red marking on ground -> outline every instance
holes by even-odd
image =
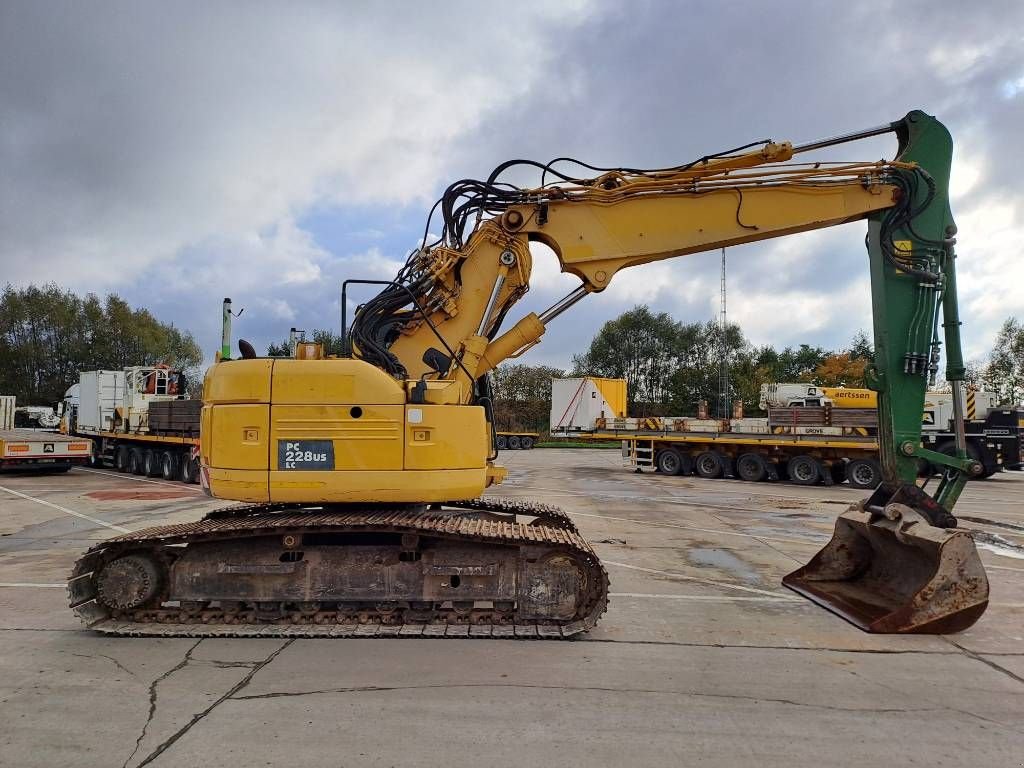
[[[173,490],[165,491],[141,490],[108,490],[90,492],[85,495],[96,500],[158,500],[190,497],[194,495],[187,491],[177,491]]]

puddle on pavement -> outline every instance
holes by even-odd
[[[694,566],[712,567],[735,575],[744,581],[750,583],[760,583],[761,579],[758,574],[750,565],[726,550],[714,548],[691,548],[686,551],[687,557]]]

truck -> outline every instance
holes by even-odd
[[[159,364],[147,366],[130,366],[120,370],[80,371],[79,382],[68,389],[60,409],[62,430],[71,436],[91,438],[97,446],[92,459],[93,466],[109,466],[120,472],[197,484],[199,475],[198,452],[202,400],[188,399],[183,371]]]
[[[968,390],[965,396],[964,424],[968,456],[982,464],[985,470],[980,477],[988,477],[1001,469],[1019,470],[1024,468],[1024,407],[1001,403],[998,395],[989,392]],[[922,418],[922,445],[947,455],[955,455],[954,395],[950,392],[927,392]]]
[[[19,428],[15,427],[17,410],[15,396],[0,396],[0,470],[30,470],[54,472],[67,472],[73,465],[89,463],[92,446],[90,441],[43,430]]]
[[[800,485],[848,483],[855,488],[873,489],[882,481],[878,452],[878,421],[876,409],[834,407],[835,402],[857,402],[857,398],[830,397],[813,385],[774,385],[761,391],[769,415],[765,418],[743,418],[741,405],[730,419],[711,419],[703,407],[696,417],[625,417],[625,381],[587,377],[552,380],[551,436],[621,441],[624,463],[638,471],[652,469],[668,475],[693,474],[707,478],[732,477],[750,481],[785,479]],[[1004,468],[1020,468],[1023,458],[1021,440],[1024,412],[1017,408],[990,407],[987,395],[978,410],[978,393],[968,393],[970,419],[965,419],[968,455],[982,465],[981,477],[987,477]],[[928,393],[922,424],[922,445],[950,456],[955,450],[955,434],[952,422],[952,394]],[[824,405],[795,404],[798,398],[821,399]],[[921,475],[933,474],[939,470],[922,462]],[[771,402],[786,403],[786,407],[773,407]],[[608,382],[618,382],[614,390]]]
[[[52,430],[60,424],[53,408],[49,406],[20,406],[15,408],[14,423],[15,428],[36,429]]]
[[[828,387],[805,383],[766,383],[761,386],[759,404],[761,410],[766,411],[771,408],[828,406],[846,409],[877,408],[877,393],[869,389],[837,387]]]
[[[763,385],[761,389],[761,407],[767,410],[770,429],[775,434],[847,434],[876,435],[878,428],[877,399],[873,390],[785,383]],[[1024,464],[1024,408],[1002,404],[999,395],[981,390],[966,389],[964,422],[968,455],[983,466],[981,477],[989,477],[1002,469],[1020,470]],[[922,415],[922,446],[952,456],[955,449],[955,430],[952,392],[929,390],[926,394]],[[922,464],[922,472],[927,475],[937,471],[935,467]]]

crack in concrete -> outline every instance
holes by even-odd
[[[109,661],[115,665],[115,666],[133,677],[136,677],[135,673],[125,667],[116,659],[105,654],[91,654],[73,653],[70,655],[77,657],[91,659],[101,658]]]
[[[285,642],[264,659],[252,665],[248,674],[241,680],[200,713],[194,714],[186,724],[158,746],[138,764],[135,768],[143,768],[151,763],[172,746],[190,730],[226,700],[233,697],[250,683],[255,674],[272,662],[278,655],[296,641],[291,639]],[[186,656],[186,662],[192,651],[199,643],[197,642]],[[152,707],[150,717],[152,720]],[[155,706],[155,700],[151,703]]]
[[[846,707],[827,704],[816,704],[783,698],[770,698],[738,694],[712,693],[701,691],[679,691],[662,689],[618,688],[594,686],[549,685],[506,683],[446,683],[400,686],[361,686],[289,692],[285,691],[234,697],[234,701],[242,701],[333,694],[445,689],[488,688],[590,692],[654,694],[674,696],[751,701],[757,703],[779,703],[798,707],[848,712],[889,713],[928,712],[942,711],[943,707],[909,708]]]
[[[972,651],[950,639],[946,637],[942,637],[945,641],[952,645],[965,655],[970,658],[980,662],[1022,684],[1024,684],[1024,677],[1022,677],[976,652]],[[1000,656],[1005,655],[1017,655],[1015,654],[999,654]],[[985,654],[988,655],[997,655],[995,654]]]
[[[936,702],[939,709],[977,719],[978,720],[1001,727],[1014,732],[1019,732],[1019,729],[1001,721],[992,719],[976,713],[960,709],[941,702]],[[847,669],[846,672],[859,679],[905,698],[907,694],[898,688],[881,681],[870,678],[852,669]]]
[[[655,640],[622,640],[610,638],[574,638],[569,642],[633,645],[648,645],[693,648],[706,648],[748,650],[769,650],[805,652],[810,651],[859,654],[894,655],[927,655],[953,656],[960,655],[957,651],[914,649],[862,649],[822,646],[786,646],[716,643],[702,643],[681,641]],[[1022,652],[999,652],[985,654],[989,656],[1012,657],[1024,656]]]
[[[187,651],[180,662],[152,681],[149,687],[149,709],[147,718],[131,753],[126,759],[122,768],[127,768],[128,764],[136,755],[155,715],[157,699],[157,688],[159,683],[167,679],[173,674],[189,664],[192,653],[203,640],[199,638]]]

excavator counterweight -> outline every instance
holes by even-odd
[[[599,559],[565,514],[544,505],[524,505],[481,495],[506,476],[497,459],[488,371],[539,342],[548,324],[591,293],[603,291],[619,270],[659,260],[867,219],[876,353],[867,384],[878,396],[883,484],[871,499],[839,517],[832,542],[783,583],[870,632],[951,632],[969,626],[984,611],[989,590],[976,548],[950,514],[969,474],[979,471],[960,439],[954,456],[922,448],[920,418],[926,387],[939,368],[939,307],[957,420],[963,425],[959,384],[964,378],[956,300],[955,229],[947,202],[952,140],[940,122],[919,111],[889,125],[808,144],[757,142],[666,169],[607,169],[594,179],[573,177],[564,162],[508,161],[483,180],[462,180],[448,187],[435,207],[443,219],[440,238],[419,245],[392,281],[347,281],[342,290],[344,355],[324,360],[314,344],[292,359],[259,358],[241,341],[242,359],[228,359],[228,342],[205,378],[200,452],[202,485],[211,496],[244,502],[193,523],[142,530],[96,545],[77,563],[68,588],[72,606],[89,626],[111,634],[229,635],[570,637],[593,627],[607,604],[608,581]],[[503,328],[508,313],[530,288],[532,242],[546,243],[581,286],[548,309]],[[900,142],[893,161],[831,163],[794,160],[806,152],[891,132]],[[346,328],[345,287],[357,282],[379,285],[380,292],[357,308]],[[516,165],[541,170],[540,186],[526,190],[498,179]],[[922,461],[946,470],[933,496],[916,484]]]

